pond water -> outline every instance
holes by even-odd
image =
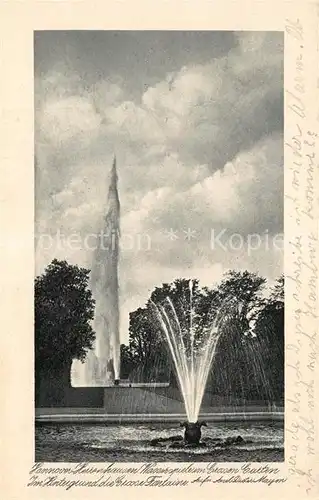
[[[279,422],[268,423],[236,422],[232,423],[209,423],[207,428],[203,428],[202,441],[207,440],[207,446],[202,448],[173,448],[166,447],[158,449],[151,445],[150,441],[155,438],[164,438],[184,434],[177,424],[169,424],[165,423],[128,425],[86,424],[75,425],[65,424],[37,424],[35,431],[35,462],[178,462],[271,462],[284,460],[284,432],[283,423]],[[231,445],[225,448],[210,444],[210,439],[234,437],[239,435],[244,439],[243,443]]]

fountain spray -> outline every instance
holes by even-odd
[[[218,341],[222,331],[220,324],[221,318],[225,319],[227,312],[226,302],[221,306],[219,311],[201,333],[201,340],[198,345],[195,341],[194,306],[194,297],[193,280],[189,281],[189,322],[187,336],[183,333],[179,318],[171,300],[168,296],[163,304],[155,304],[152,300],[151,302],[154,308],[166,341],[170,350],[181,392],[183,397],[188,423],[198,426],[205,425],[198,423],[198,418],[208,376],[214,357]]]
[[[118,180],[116,164],[116,158],[114,157],[110,175],[109,187],[107,199],[107,209],[104,219],[102,232],[100,236],[98,247],[95,253],[94,264],[92,271],[92,285],[95,301],[96,299],[94,327],[96,334],[96,346],[97,368],[99,383],[102,385],[110,379],[117,380],[120,376],[120,347],[119,324],[119,281],[118,276],[119,254],[120,222],[120,205],[117,184]]]

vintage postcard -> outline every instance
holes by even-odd
[[[130,495],[136,497],[154,495],[242,498],[248,496],[318,498],[318,372],[318,283],[319,7],[311,2],[174,3],[124,2],[70,2],[3,3],[2,7],[4,93],[1,97],[4,177],[4,222],[2,234],[4,293],[4,396],[2,463],[5,498],[81,498]]]

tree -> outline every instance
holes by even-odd
[[[219,300],[222,302],[225,300],[235,299],[238,305],[237,312],[239,320],[242,326],[242,333],[249,332],[251,327],[250,324],[256,317],[260,308],[262,307],[262,293],[265,287],[266,279],[248,271],[229,271],[218,287]]]
[[[150,300],[147,305],[148,309],[154,304],[163,306],[167,314],[171,320],[171,324],[176,323],[176,316],[178,319],[178,325],[181,330],[187,353],[190,349],[189,340],[190,338],[189,333],[191,328],[194,334],[194,345],[198,346],[202,337],[203,330],[201,327],[199,319],[204,315],[205,307],[205,301],[206,295],[200,287],[198,280],[181,279],[177,279],[170,284],[163,284],[161,288],[155,288],[151,295]],[[158,337],[160,337],[166,346],[166,342],[156,314],[152,320],[156,322],[158,329]],[[154,315],[154,306],[152,310]]]
[[[281,276],[272,288],[268,299],[264,301],[264,306],[260,313],[256,322],[255,330],[257,336],[260,341],[260,348],[264,360],[265,372],[265,376],[273,392],[273,399],[282,400],[284,396],[284,276]]]
[[[130,378],[136,381],[167,381],[170,375],[171,369],[171,361],[167,351],[167,347],[163,339],[163,335],[159,324],[149,301],[144,308],[139,308],[135,311],[130,313],[129,336],[129,345],[127,349],[122,349],[124,356],[124,360],[121,360],[121,365],[123,363],[129,364],[131,369]]]
[[[77,358],[83,362],[89,349],[92,349],[95,338],[95,334],[90,323],[94,316],[94,302],[91,292],[88,288],[89,270],[54,259],[46,269],[43,274],[35,279],[35,359],[36,387],[43,378],[50,379],[56,382],[55,386],[70,386],[70,375],[72,360]]]
[[[160,287],[156,287],[152,293],[149,300],[144,308],[140,308],[130,314],[130,325],[129,348],[131,356],[131,366],[144,366],[145,371],[152,369],[156,360],[166,360],[166,364],[162,361],[163,366],[172,365],[171,356],[168,350],[167,344],[152,305],[156,304],[164,307],[173,324],[176,320],[168,299],[173,305],[184,342],[187,353],[190,348],[190,337],[189,332],[192,324],[195,348],[205,347],[203,341],[209,332],[216,317],[223,316],[225,320],[223,327],[224,333],[219,350],[222,354],[219,359],[223,365],[222,373],[224,378],[226,374],[234,369],[233,363],[229,361],[229,367],[225,367],[225,362],[228,358],[230,353],[234,355],[232,361],[239,362],[238,355],[238,346],[241,346],[243,334],[249,329],[249,315],[256,309],[258,300],[265,280],[253,274],[246,272],[242,273],[233,271],[227,274],[219,286],[212,288],[201,288],[198,280],[178,279],[169,284],[165,283]],[[219,390],[225,393],[225,384],[219,380]],[[234,390],[229,381],[231,377],[227,377],[227,390]],[[234,378],[236,384],[238,381],[238,371]],[[242,358],[242,349],[239,354]],[[173,378],[172,382],[177,383]]]
[[[268,301],[264,297],[266,279],[248,271],[229,271],[218,286],[200,288],[198,280],[178,279],[169,284],[165,283],[160,287],[155,288],[145,306],[136,310],[130,314],[130,324],[129,345],[123,350],[127,371],[132,370],[133,377],[156,372],[160,365],[159,373],[167,381],[167,369],[171,370],[171,384],[177,385],[174,368],[168,346],[158,319],[154,313],[154,303],[163,306],[172,324],[178,326],[185,341],[185,347],[187,352],[191,321],[190,312],[190,303],[192,303],[192,324],[195,348],[205,348],[205,338],[217,318],[220,330],[220,335],[206,391],[231,400],[254,400],[273,401],[282,390],[283,384],[283,343],[279,341],[283,327],[283,316],[280,320],[283,309],[283,277],[279,280]],[[276,356],[277,373],[270,368]],[[178,319],[179,326],[169,303],[168,298],[173,305]]]
[[[215,304],[219,309],[224,303],[229,304],[230,310],[228,316],[222,326],[222,332],[218,343],[210,380],[211,390],[216,394],[226,397],[236,397],[243,400],[260,396],[259,391],[259,380],[262,370],[258,353],[254,352],[256,344],[253,329],[254,322],[263,306],[262,294],[266,283],[266,279],[248,271],[229,271],[217,288],[215,294]]]
[[[133,356],[129,346],[124,344],[121,344],[120,349],[120,357],[121,361],[120,374],[120,378],[123,379],[128,379],[135,368],[135,360]]]

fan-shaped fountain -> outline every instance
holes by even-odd
[[[214,357],[218,341],[222,332],[221,323],[227,316],[231,305],[230,301],[224,303],[217,312],[212,309],[204,326],[200,326],[196,320],[196,316],[194,305],[194,282],[189,279],[189,289],[188,306],[182,313],[184,317],[180,318],[172,301],[168,296],[161,305],[151,301],[169,349],[175,369],[179,385],[183,398],[187,417],[187,421],[181,424],[185,429],[184,437],[185,443],[198,445],[201,437],[201,428],[206,422],[199,422],[198,419],[201,405],[208,377]],[[185,329],[185,318],[188,323]]]

